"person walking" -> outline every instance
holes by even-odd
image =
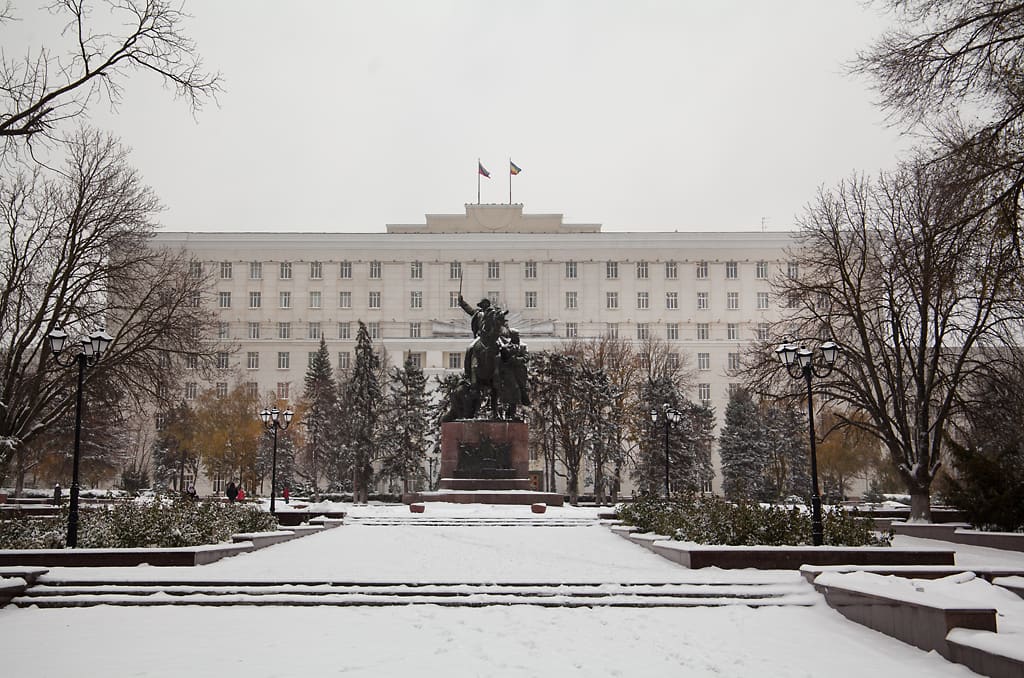
[[[239,485],[237,489],[237,499],[239,502],[244,501],[246,495],[243,488],[242,488],[240,484]]]
[[[231,502],[235,502],[238,498],[239,493],[239,489],[232,480],[231,482],[228,483],[225,493],[227,498]]]
[[[290,503],[289,502],[290,496],[290,492],[289,487],[285,486],[282,493],[284,499],[286,504]]]

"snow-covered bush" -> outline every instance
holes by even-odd
[[[177,547],[228,542],[232,534],[277,530],[276,518],[251,504],[223,503],[217,500],[195,501],[185,498],[175,500],[161,499],[150,501],[122,500],[110,506],[80,511],[78,547],[88,548]],[[60,517],[20,518],[0,521],[0,548],[14,549],[33,548],[61,548],[66,544],[67,508]]]
[[[681,497],[669,500],[653,497],[642,497],[619,508],[618,515],[624,522],[641,530],[669,536],[677,540],[716,545],[801,545],[811,544],[811,519],[808,513],[797,508],[758,504],[749,502],[732,503],[713,496],[700,497]],[[834,508],[823,511],[823,520],[825,543],[829,545],[860,546],[869,545],[878,546],[891,544],[891,533],[876,533],[870,521],[860,518],[856,513]]]

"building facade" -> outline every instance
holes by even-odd
[[[777,275],[797,275],[787,257],[793,234],[754,232],[603,232],[598,224],[566,224],[560,214],[524,214],[522,204],[466,205],[464,214],[427,215],[424,224],[388,225],[385,233],[160,233],[155,245],[188,250],[196,271],[213,277],[208,301],[219,313],[218,335],[239,348],[220,359],[225,378],[214,385],[225,393],[240,380],[261,395],[296,400],[301,394],[306,367],[324,337],[337,367],[348,367],[353,359],[358,321],[366,323],[376,346],[383,346],[396,363],[408,356],[422,367],[428,377],[461,368],[470,336],[468,319],[457,304],[459,292],[472,304],[485,296],[509,311],[509,324],[517,329],[532,352],[552,348],[565,341],[610,335],[637,341],[658,337],[677,350],[695,374],[692,398],[716,407],[719,431],[732,384],[728,372],[755,338],[764,338],[786,300],[774,299],[770,282]],[[210,383],[186,382],[184,398],[193,398]]]

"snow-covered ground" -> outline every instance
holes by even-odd
[[[77,609],[0,608],[0,656],[5,676],[97,675],[118,676],[402,676],[711,676],[783,678],[826,675],[834,678],[882,675],[973,676],[969,670],[848,621],[822,603],[811,607],[623,608],[564,609],[529,606],[449,608],[426,605],[390,607],[97,607]],[[706,570],[689,571],[594,525],[577,527],[411,526],[349,525],[201,567],[53,570],[106,579],[300,580],[325,578],[370,581],[588,581],[619,582],[750,581],[793,583],[797,573]],[[529,507],[470,507],[430,504],[424,517],[530,517]],[[407,507],[344,508],[364,517],[409,516]],[[550,508],[547,517],[594,517],[595,509]]]

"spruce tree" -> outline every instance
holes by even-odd
[[[423,477],[423,464],[430,441],[428,437],[431,415],[429,398],[426,392],[426,379],[421,368],[407,358],[402,368],[395,368],[391,371],[389,389],[384,408],[387,421],[392,422],[382,434],[383,452],[381,473],[394,481],[401,480],[403,493],[411,491],[413,482]]]
[[[342,459],[341,434],[339,424],[340,415],[337,385],[334,378],[330,362],[330,357],[325,341],[322,337],[319,348],[306,372],[304,393],[300,403],[300,410],[305,429],[305,444],[299,455],[295,469],[295,474],[309,484],[315,499],[319,494],[319,479],[326,478],[329,484],[336,484],[348,477],[347,468]]]
[[[365,323],[359,320],[354,363],[348,379],[342,388],[341,417],[345,431],[345,457],[352,471],[353,481],[353,500],[359,502],[367,502],[369,495],[369,488],[373,478],[373,462],[380,438],[378,427],[382,411],[382,390],[379,377],[380,359],[374,349]]]
[[[731,394],[725,413],[725,421],[719,441],[723,490],[726,498],[730,500],[754,499],[760,495],[763,484],[763,476],[765,463],[763,430],[760,412],[749,391],[741,388]]]

